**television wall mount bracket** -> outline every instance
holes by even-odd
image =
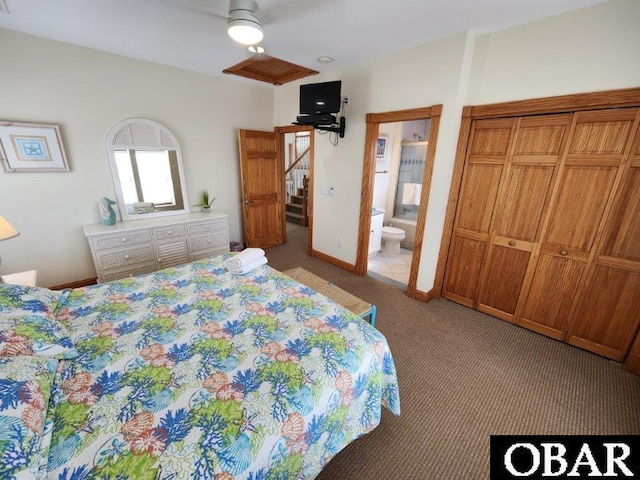
[[[346,125],[346,121],[345,117],[341,117],[338,124],[327,126],[318,125],[313,123],[293,122],[293,124],[297,125],[301,125],[310,126],[318,130],[338,133],[339,138],[344,138],[345,134]]]

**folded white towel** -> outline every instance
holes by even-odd
[[[403,205],[420,205],[422,185],[413,183],[405,183],[403,187],[402,202]]]
[[[229,272],[236,275],[243,275],[263,265],[267,264],[268,260],[264,255],[251,262],[246,264],[241,267],[236,269],[228,268]]]
[[[235,270],[242,269],[246,265],[251,263],[260,258],[264,258],[265,254],[264,250],[260,248],[247,248],[233,257],[225,261],[224,264],[225,267],[230,270]]]

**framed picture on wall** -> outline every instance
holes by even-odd
[[[377,141],[376,153],[376,157],[379,161],[383,159],[385,155],[387,143],[387,138],[382,136],[380,136]]]
[[[65,153],[59,126],[52,124],[25,123],[5,121],[0,121],[0,161],[6,173],[51,172],[66,172],[70,171]]]

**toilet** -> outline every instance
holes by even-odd
[[[396,254],[400,254],[400,242],[404,240],[406,235],[404,230],[397,228],[389,226],[384,226],[382,229],[382,240],[383,242],[382,251],[386,253]]]

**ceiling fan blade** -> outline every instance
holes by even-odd
[[[282,0],[270,6],[260,9],[258,13],[264,24],[273,24],[282,22],[299,20],[309,15],[326,12],[346,6],[347,0]]]
[[[228,16],[228,6],[227,2],[217,2],[210,0],[146,0],[147,2],[185,10],[200,15],[210,17],[214,17],[221,20],[226,20]]]

